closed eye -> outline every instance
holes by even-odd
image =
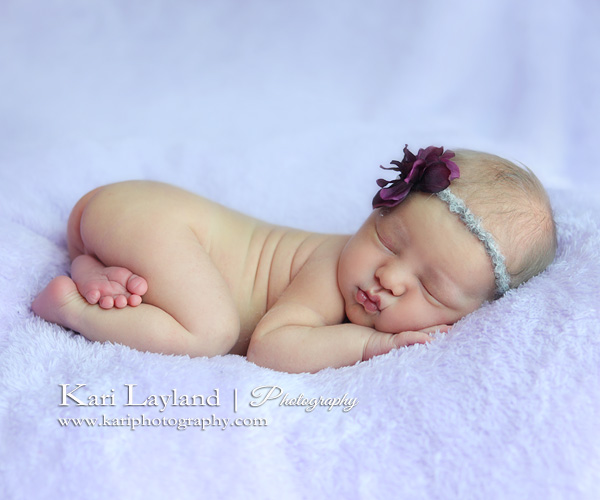
[[[396,254],[392,247],[391,246],[380,233],[376,228],[375,234],[376,232],[377,239],[379,243],[386,251],[391,253],[395,255]]]
[[[426,295],[426,299],[427,299],[435,305],[438,306],[447,307],[446,305],[436,298],[436,297],[425,284],[423,280],[419,280],[424,293]]]
[[[395,255],[397,253],[394,249],[393,245],[391,245],[387,239],[382,233],[378,223],[376,223],[380,221],[377,221],[374,226],[375,233],[378,240],[378,241],[383,248],[389,252]]]
[[[420,281],[422,290],[425,295],[427,300],[430,302],[434,303],[434,305],[442,305],[429,290],[422,281]]]

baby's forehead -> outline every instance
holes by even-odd
[[[452,213],[446,204],[436,196],[423,194],[407,199],[398,206],[386,211],[381,211],[375,222],[398,246],[400,252],[406,250],[406,245],[410,246],[410,254],[424,275],[441,276],[447,281],[454,283],[456,292],[460,291],[463,296],[482,296],[482,287],[491,292],[494,287],[491,263],[482,243],[467,227],[456,214]],[[474,280],[474,273],[480,278]]]
[[[380,215],[388,219],[391,223],[401,225],[409,221],[425,219],[429,219],[441,213],[443,217],[451,214],[443,202],[433,195],[422,193],[413,193],[401,203],[394,207],[388,208],[384,206],[381,210]]]
[[[405,242],[427,244],[432,237],[441,231],[469,232],[455,215],[451,213],[442,201],[433,196],[418,193],[410,196],[397,206],[389,208],[385,207],[380,209],[375,217],[375,224],[391,233],[404,238]]]

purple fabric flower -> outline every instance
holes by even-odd
[[[453,151],[448,150],[444,152],[444,148],[431,146],[425,149],[420,149],[416,156],[408,150],[407,144],[404,150],[404,159],[400,162],[395,160],[390,162],[396,167],[380,167],[387,170],[393,170],[401,172],[396,180],[390,181],[378,178],[377,183],[381,188],[373,200],[373,208],[386,207],[394,207],[404,200],[412,190],[430,193],[437,193],[447,188],[452,180],[460,177],[459,167],[451,160],[455,155]]]

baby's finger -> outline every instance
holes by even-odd
[[[452,327],[452,325],[442,324],[421,329],[420,331],[425,333],[446,332]]]
[[[392,340],[395,348],[403,347],[412,345],[418,343],[424,344],[432,340],[428,333],[423,332],[419,331],[407,331],[396,334],[392,336]]]
[[[397,334],[391,334],[378,332],[374,332],[370,337],[365,346],[363,353],[363,361],[379,355],[385,354],[394,349],[412,345],[418,343],[428,343],[431,339],[428,334],[422,332],[410,331]]]

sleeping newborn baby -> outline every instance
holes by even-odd
[[[414,155],[405,147],[403,160],[391,162],[399,177],[393,181],[379,180],[372,213],[354,235],[319,234],[273,225],[250,217],[173,186],[153,182],[133,181],[103,186],[85,195],[74,208],[68,222],[68,247],[72,262],[71,277],[56,276],[33,302],[33,311],[47,320],[65,326],[95,341],[113,341],[144,351],[195,356],[212,356],[230,353],[243,355],[256,364],[287,372],[314,372],[323,368],[350,365],[402,346],[428,342],[432,331],[448,329],[454,322],[544,270],[555,256],[556,232],[548,197],[534,174],[494,155],[465,150],[454,152],[430,146]]]

